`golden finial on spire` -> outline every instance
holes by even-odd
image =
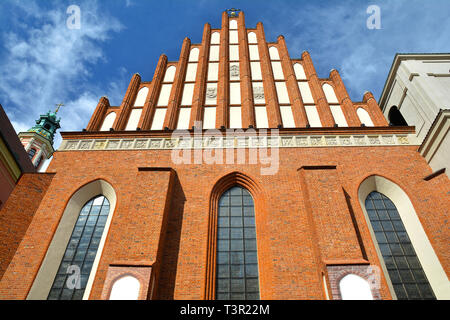
[[[240,9],[233,8],[225,10],[228,12],[229,17],[237,17],[239,12],[241,11]]]

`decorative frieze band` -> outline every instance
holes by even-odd
[[[213,136],[156,138],[133,138],[83,139],[63,140],[63,141],[58,151],[111,150],[136,150],[199,149],[222,148],[248,148],[271,147],[291,148],[312,147],[341,147],[382,146],[407,145],[413,145],[414,138],[407,135],[317,135],[303,136],[235,136],[217,137]]]

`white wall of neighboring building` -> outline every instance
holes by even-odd
[[[446,168],[446,173],[450,178],[450,162],[448,154],[450,147],[450,139],[447,134],[449,117],[442,114],[450,109],[450,54],[398,54],[395,58],[383,91],[378,103],[387,119],[392,106],[396,106],[409,126],[415,126],[417,142],[422,144],[419,150],[434,171]]]

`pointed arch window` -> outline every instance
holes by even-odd
[[[397,298],[402,300],[425,299],[435,299],[435,296],[420,262],[396,207],[390,199],[380,192],[374,191],[367,196],[365,203],[366,210],[386,267]]]
[[[256,240],[255,217],[254,204],[253,199],[247,190],[238,186],[234,186],[225,192],[221,197],[219,201],[218,227],[217,234],[216,283],[216,299],[221,300],[235,299],[238,300],[256,300],[260,298]]]
[[[82,300],[86,286],[97,252],[110,210],[110,204],[107,198],[102,195],[98,195],[86,203],[81,210],[78,217],[67,246],[64,255],[48,296],[48,300]],[[79,273],[80,278],[76,278]]]

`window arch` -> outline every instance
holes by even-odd
[[[163,81],[166,82],[173,82],[174,80],[175,75],[176,71],[176,67],[172,65],[166,69],[166,71],[165,76]]]
[[[361,184],[358,190],[358,197],[380,260],[382,269],[393,297],[400,299],[412,298],[416,296],[419,284],[424,284],[423,273],[426,277],[434,295],[438,299],[450,299],[450,293],[447,276],[424,230],[411,201],[405,191],[396,184],[381,176],[374,175],[365,179]],[[403,278],[399,270],[405,270]],[[425,284],[421,289],[427,293]],[[421,265],[422,272],[420,272],[417,262]],[[392,277],[389,269],[394,271]],[[416,255],[417,259],[411,258],[407,259]],[[410,271],[406,268],[411,266]]]
[[[257,43],[257,38],[256,33],[252,32],[249,32],[248,35],[248,42],[249,44],[253,44]]]
[[[342,278],[339,283],[339,287],[341,295],[342,300],[373,300],[373,297],[369,283],[364,279],[354,274],[348,274]]]
[[[339,103],[339,102],[336,96],[334,88],[329,84],[328,83],[324,83],[322,87],[326,97],[328,103],[333,103],[335,104]]]
[[[121,277],[115,281],[112,287],[110,295],[109,300],[138,300],[140,288],[140,284],[139,280],[132,276],[127,275],[122,277]]]
[[[213,32],[211,35],[211,44],[220,44],[220,33],[218,32]]]
[[[380,192],[374,191],[367,196],[365,203],[365,207],[379,247],[391,281],[398,299],[434,299],[435,297],[430,285],[421,265],[399,214],[395,206],[390,199]]]
[[[216,268],[216,299],[223,300],[233,299],[242,300],[248,299],[253,300],[260,298],[256,238],[254,200],[247,190],[239,186],[234,186],[223,193],[219,200],[218,208],[217,237]]]
[[[197,62],[199,57],[199,49],[197,48],[192,48],[190,52],[189,58],[189,62]]]
[[[397,106],[392,106],[389,111],[388,116],[389,124],[392,126],[408,126],[407,122],[406,121],[403,116],[398,109]]]
[[[86,286],[97,252],[110,210],[110,202],[102,195],[98,195],[86,203],[81,210],[73,230],[57,273],[48,296],[48,300],[82,300]],[[77,275],[81,276],[79,279]]]
[[[300,63],[296,63],[293,65],[294,69],[294,70],[297,80],[307,80],[307,78],[303,67]]]
[[[100,131],[106,131],[110,130],[110,129],[113,125],[116,118],[116,114],[115,112],[111,112],[106,116],[104,120],[101,128]]]
[[[360,108],[357,109],[357,114],[359,118],[360,122],[366,126],[370,127],[374,126],[374,125],[368,112],[364,109],[360,107]]]
[[[146,99],[149,91],[149,89],[148,87],[144,87],[139,90],[139,91],[134,104],[135,107],[139,107],[144,106],[145,102]]]
[[[87,231],[87,236],[92,231],[92,238],[96,238],[94,245],[98,242],[99,229],[96,233],[95,228],[100,226],[98,223],[93,230],[86,230],[84,228],[92,225],[94,218],[88,221],[87,209],[94,210],[94,217],[98,210],[105,212],[106,208],[99,208],[94,206],[100,206],[100,201],[103,197],[102,207],[106,207],[107,201],[109,202],[109,210],[94,260],[88,277],[81,277],[81,284],[85,286],[84,295],[80,298],[81,293],[74,293],[72,298],[83,299],[87,299],[90,293],[103,248],[114,211],[117,200],[116,194],[112,186],[104,180],[98,179],[86,184],[73,193],[68,201],[49,246],[47,252],[27,297],[30,300],[44,300],[48,298],[54,283],[65,259],[66,249],[74,245],[75,241],[71,242],[72,236],[82,231],[82,237],[84,231]],[[93,251],[88,246],[85,262],[92,262],[91,256]],[[83,221],[79,221],[80,216],[86,217],[83,229],[78,228]],[[82,269],[88,267],[83,264],[80,271],[81,275],[89,273]],[[72,276],[76,272],[77,267],[73,267],[70,271]],[[80,261],[81,251],[79,256],[72,261]],[[104,214],[98,214],[98,220]],[[69,253],[66,260],[68,261],[71,253]],[[68,268],[67,264],[61,269]],[[61,281],[62,276],[57,279]],[[76,279],[73,276],[70,280]],[[60,299],[54,294],[56,299]],[[65,294],[70,295],[67,291]],[[73,255],[77,255],[76,251]]]

